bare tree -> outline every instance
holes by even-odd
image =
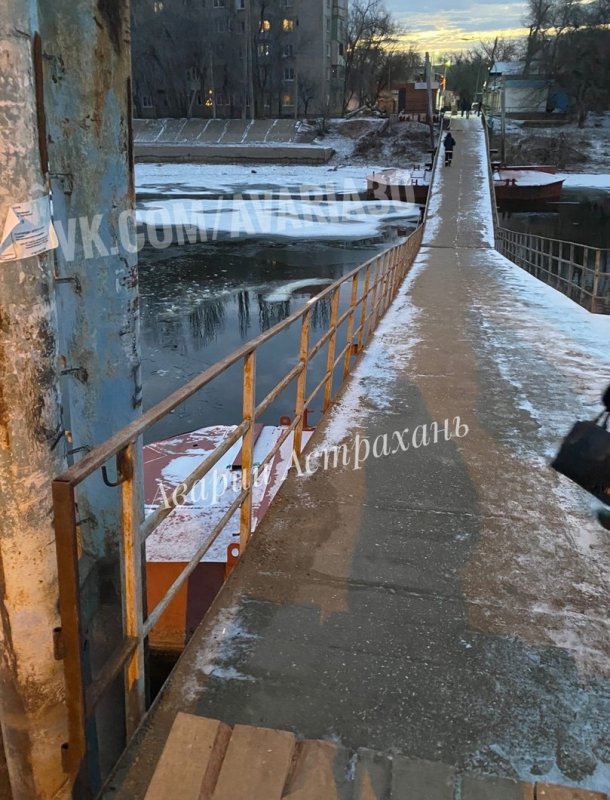
[[[298,99],[304,115],[307,116],[310,103],[318,97],[320,90],[320,83],[316,78],[306,73],[298,76]]]
[[[610,0],[594,0],[588,3],[582,3],[577,0],[530,0],[528,21],[529,31],[527,44],[526,65],[529,70],[535,60],[541,64],[548,75],[569,94],[575,116],[580,126],[584,125],[588,112],[594,108],[607,107],[609,99],[610,75],[610,31],[607,26],[610,21]]]
[[[350,4],[347,25],[347,46],[345,76],[344,111],[355,97],[359,105],[376,102],[379,95],[380,76],[386,72],[389,58],[388,48],[396,44],[398,35],[403,32],[384,4],[383,0],[353,0]]]
[[[468,53],[472,60],[479,58],[491,66],[496,62],[500,62],[509,61],[521,58],[523,54],[523,43],[519,40],[496,37],[496,40],[482,40]]]

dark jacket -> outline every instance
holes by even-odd
[[[443,143],[446,150],[453,150],[454,146],[455,146],[456,142],[451,133],[449,132],[448,132],[444,139]]]

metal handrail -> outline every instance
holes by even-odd
[[[610,313],[610,289],[607,284],[610,279],[610,250],[519,231],[502,228],[497,228],[497,249],[506,257],[514,263],[568,296],[593,313]],[[574,259],[577,250],[582,252],[582,263]],[[569,267],[569,276],[559,273],[565,266]],[[558,265],[555,271],[550,266],[554,264]],[[584,276],[588,276],[588,289]],[[552,252],[556,244],[557,253]],[[575,281],[575,275],[579,275],[579,279]],[[602,270],[603,262],[606,268]]]
[[[77,775],[87,751],[86,723],[103,694],[123,668],[125,683],[126,730],[128,739],[133,735],[145,712],[145,681],[144,658],[146,637],[234,514],[240,513],[240,554],[244,552],[252,533],[253,456],[255,422],[294,381],[297,385],[295,416],[258,467],[258,473],[273,460],[287,439],[293,435],[293,452],[300,457],[307,408],[320,392],[324,392],[323,412],[327,411],[334,399],[333,385],[336,369],[343,363],[341,386],[351,372],[353,361],[371,337],[381,317],[394,298],[421,245],[423,230],[422,224],[405,241],[374,256],[320,292],[297,311],[205,371],[83,457],[80,461],[52,482],[57,548],[59,587],[70,739],[65,762],[72,776]],[[136,472],[138,440],[151,427],[238,362],[243,362],[243,420],[183,482],[187,492],[204,477],[233,445],[242,440],[242,491],[152,611],[144,613],[142,593],[142,547],[146,540],[177,506],[174,498],[142,520],[142,507],[137,489]],[[79,526],[76,513],[76,488],[107,463],[115,457],[122,513],[120,535],[123,626],[123,640],[85,691],[81,658],[82,639],[79,584]],[[260,347],[300,320],[301,326],[298,362],[256,405],[256,354]],[[331,298],[330,326],[317,342],[310,343],[312,311],[325,298]],[[307,395],[308,368],[312,358],[327,346],[326,370],[320,383]],[[339,315],[341,289],[349,286],[349,306]],[[347,344],[336,353],[338,331],[345,325]]]
[[[495,196],[495,192],[493,172],[493,166],[491,160],[491,140],[489,128],[487,122],[487,116],[485,111],[482,116],[482,122],[486,144],[486,150],[488,173],[488,180],[490,193],[494,231],[494,239],[500,228],[498,210]]]
[[[517,235],[533,238],[537,238],[542,240],[570,246],[579,247],[596,252],[610,252],[610,248],[600,248],[569,240],[562,240],[528,232],[518,231],[500,226],[497,229],[504,234]]]

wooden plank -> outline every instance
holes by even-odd
[[[178,789],[180,800],[200,800],[203,783],[215,783],[230,733],[229,727],[217,721],[178,712],[144,799],[146,800],[165,800],[175,796]]]
[[[329,742],[319,741],[305,741],[298,748],[298,757],[288,784],[283,796],[287,800],[343,800],[349,796],[351,788],[347,780],[347,773],[349,761],[349,755],[347,751]]]
[[[231,737],[212,800],[281,800],[291,767],[296,740],[293,734],[282,731],[236,725]]]
[[[607,794],[590,791],[581,789],[538,783],[535,788],[535,794],[536,800],[609,800]]]

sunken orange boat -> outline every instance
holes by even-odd
[[[540,169],[522,168],[508,168],[502,167],[494,171],[493,178],[497,204],[539,204],[560,201],[564,180],[551,173]]]
[[[373,173],[367,176],[367,193],[370,199],[385,199],[415,203],[419,205],[425,205],[429,190],[431,174],[431,170],[421,167],[415,167],[408,169],[390,168]]]

